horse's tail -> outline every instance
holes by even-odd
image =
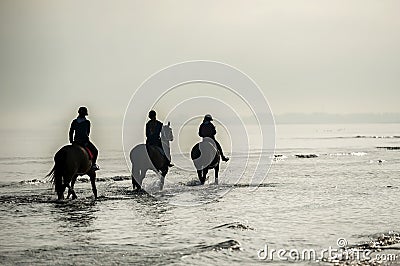
[[[58,191],[62,190],[63,182],[63,173],[66,156],[66,150],[62,148],[62,149],[57,152],[54,157],[54,160],[55,164],[51,171],[50,172],[46,177],[50,177],[50,181],[54,184],[55,188],[55,191]]]
[[[191,153],[191,159],[193,160],[197,159],[201,156],[201,152],[199,147],[199,143],[198,143],[192,148]]]
[[[45,178],[49,178],[50,182],[53,182],[54,181],[54,177],[55,165],[50,172],[45,176]]]

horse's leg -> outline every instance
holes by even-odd
[[[202,170],[197,170],[198,177],[201,184],[205,184],[202,182]]]
[[[136,189],[134,188],[139,189],[140,185],[138,183],[136,179],[139,178],[139,172],[133,165],[132,170],[132,182],[133,190],[134,190]]]
[[[138,180],[136,180],[137,184],[137,189],[138,193],[140,191],[142,191],[142,183],[146,173],[146,170],[142,169],[139,170]]]
[[[141,190],[141,186],[139,184],[134,177],[132,181],[133,186],[133,190],[137,189],[135,190],[137,191]]]
[[[197,173],[198,171],[198,176],[200,180],[200,183],[203,185],[205,183],[206,177],[208,170],[206,169],[202,169],[204,170],[198,170]]]
[[[63,200],[64,198],[64,193],[66,186],[64,185],[62,185],[62,188],[58,190],[57,189],[58,200]]]
[[[160,182],[161,180],[160,185],[160,190],[162,190],[164,186],[165,178],[166,174],[167,176],[168,170],[168,166],[162,170],[161,173],[161,177]]]
[[[70,195],[72,195],[72,199],[77,199],[77,196],[74,190],[74,186],[77,179],[78,175],[74,175],[71,181],[71,185],[66,187],[68,187],[68,192],[67,199],[69,199]]]
[[[66,199],[70,199],[69,198],[72,194],[72,190],[70,186],[68,184],[67,189],[68,187],[68,191]]]
[[[203,184],[204,184],[207,178],[207,175],[209,170],[207,167],[203,169]]]
[[[95,171],[90,171],[88,174],[88,175],[90,178],[92,189],[92,191],[94,195],[94,196],[96,200],[98,196],[97,195],[97,190],[95,182],[96,180],[96,175]]]
[[[215,184],[219,185],[218,184],[219,172],[219,164],[214,168],[215,174]]]
[[[134,177],[133,170],[132,171],[131,175],[132,189],[135,190],[137,182],[136,184],[136,182]]]
[[[63,177],[64,177],[63,179],[64,183],[62,185],[62,189],[58,191],[57,192],[59,201],[64,199],[64,192],[67,187],[68,189],[68,194],[67,198],[69,197],[71,189],[70,186],[70,182],[72,181],[74,174],[70,171],[65,171]]]
[[[77,179],[78,175],[74,175],[71,181],[71,185],[72,199],[77,199],[77,196],[74,190],[74,186]]]

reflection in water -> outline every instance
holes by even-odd
[[[71,242],[77,245],[76,247],[80,246],[80,249],[85,250],[91,245],[96,242],[97,238],[93,236],[92,232],[96,230],[93,222],[97,219],[97,213],[99,209],[94,200],[89,198],[90,199],[82,199],[63,202],[58,202],[54,205],[56,214],[54,217],[59,228],[56,229],[62,242]]]
[[[127,207],[126,211],[130,210],[129,211],[132,216],[132,219],[141,221],[147,225],[157,227],[164,226],[168,223],[171,223],[171,219],[174,217],[166,217],[165,213],[166,214],[173,210],[175,206],[169,204],[165,201],[144,191],[139,193],[132,190],[131,186],[122,188],[122,187],[111,189],[110,191],[106,191],[106,193],[111,195],[108,197],[104,197],[99,199],[99,201],[103,202],[109,206],[114,206],[114,204],[118,204],[117,208],[121,208]],[[121,196],[118,197],[114,196],[116,192]],[[111,199],[113,203],[109,202]]]
[[[167,217],[165,215],[168,211],[173,209],[173,207],[165,202],[156,198],[151,195],[146,193],[146,194],[139,195],[134,199],[139,203],[132,206],[132,210],[138,214],[139,218],[147,222],[145,223],[150,226],[161,227],[165,226],[172,221],[171,217]]]
[[[65,223],[67,227],[89,227],[93,222],[96,218],[96,213],[98,209],[94,200],[89,199],[89,200],[84,199],[82,200],[75,200],[63,202],[58,202],[55,206],[56,210],[58,210],[60,215],[56,217]]]

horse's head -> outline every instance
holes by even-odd
[[[173,141],[173,134],[171,126],[170,128],[170,123],[169,121],[167,125],[163,125],[161,132],[161,139],[165,141]]]

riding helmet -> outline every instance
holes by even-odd
[[[213,119],[211,115],[212,114],[206,114],[204,118],[204,120],[209,121],[213,121]]]
[[[80,107],[78,111],[79,116],[80,115],[84,115],[84,116],[88,115],[88,111],[86,107]]]

